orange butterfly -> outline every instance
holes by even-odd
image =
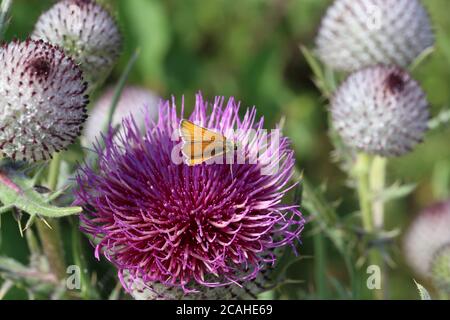
[[[188,120],[184,119],[180,121],[179,130],[183,142],[182,153],[185,159],[186,164],[191,166],[203,163],[208,160],[237,150],[237,145],[221,134],[199,126]]]

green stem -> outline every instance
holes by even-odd
[[[95,299],[99,298],[98,294],[91,284],[89,275],[87,262],[83,250],[83,244],[80,230],[78,224],[78,219],[71,218],[72,222],[72,247],[74,262],[81,270],[80,278],[81,282],[81,297],[86,300]]]
[[[362,220],[363,227],[366,232],[371,233],[374,231],[374,226],[372,216],[371,192],[370,187],[369,174],[371,159],[367,154],[360,153],[357,158],[355,170],[355,175],[357,179],[357,188],[360,205]]]
[[[353,262],[352,261],[352,254],[350,253],[348,254],[343,256],[344,261],[347,271],[349,275],[351,287],[351,295],[353,299],[358,299],[360,296],[360,292],[359,283],[356,278],[357,277]]]
[[[36,222],[38,232],[44,251],[49,263],[51,271],[61,280],[65,279],[66,275],[66,267],[60,232],[59,222],[55,219],[49,219],[47,223],[51,226],[51,230],[43,221],[38,221]],[[58,152],[51,161],[48,178],[48,185],[50,189],[54,191],[57,187],[58,180],[61,163],[61,156]]]
[[[49,170],[48,181],[48,185],[50,189],[50,190],[54,191],[57,189],[58,185],[58,181],[61,164],[61,155],[60,153],[56,153],[53,158],[53,159],[50,164]]]
[[[140,53],[138,48],[133,54],[130,59],[115,89],[113,98],[112,103],[107,116],[106,121],[103,126],[103,132],[107,132],[111,124],[121,96],[122,92],[125,87],[127,81],[132,69],[138,58]]]
[[[27,229],[25,234],[29,250],[32,255],[37,255],[41,254],[40,248],[34,233],[32,229],[30,228],[28,229]]]
[[[373,160],[370,172],[370,185],[372,194],[375,195],[379,194],[385,189],[387,160],[386,158],[377,156]],[[382,232],[384,229],[385,202],[377,196],[373,200],[372,206],[374,223],[375,232]],[[382,295],[382,299],[388,299],[388,267],[385,259],[381,259],[380,269],[381,271]],[[382,257],[386,251],[386,246],[381,242],[377,248]]]
[[[66,275],[66,269],[62,244],[60,235],[59,224],[56,220],[52,219],[52,220],[47,221],[51,228],[51,230],[44,222],[40,221],[36,222],[38,232],[43,248],[43,250],[48,260],[51,272],[60,280],[65,279]]]
[[[362,153],[358,154],[355,170],[355,174],[357,181],[357,188],[361,211],[362,223],[365,232],[369,234],[373,234],[375,230],[375,224],[372,199],[373,199],[372,194],[370,175],[371,177],[371,167],[373,163],[373,159],[369,155]],[[382,253],[376,248],[368,248],[369,265],[374,265],[382,269],[384,264]],[[381,289],[373,289],[375,299],[383,299],[384,295],[384,284],[385,280],[383,274],[381,274]]]
[[[370,186],[373,194],[380,194],[384,190],[386,181],[386,173],[387,159],[380,157],[374,157],[370,171]],[[374,199],[373,204],[374,225],[375,229],[382,231],[384,226],[384,201],[379,199]]]
[[[3,300],[6,295],[9,291],[11,289],[14,287],[14,282],[9,280],[5,280],[0,287],[0,300]]]
[[[317,292],[319,299],[327,299],[327,289],[325,281],[326,277],[326,257],[325,240],[321,232],[317,232],[313,237],[314,245],[314,253],[315,251],[314,260],[315,280],[316,284]]]

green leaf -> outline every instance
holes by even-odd
[[[62,208],[49,204],[49,200],[46,195],[41,194],[35,190],[33,184],[34,182],[32,178],[29,178],[20,171],[18,171],[8,166],[3,166],[0,170],[0,200],[3,205],[0,213],[14,207],[27,213],[31,216],[54,218],[62,217],[82,213],[82,207],[64,207]]]
[[[393,185],[374,195],[374,199],[378,201],[388,202],[389,201],[405,197],[415,190],[416,186],[416,184],[412,184],[400,185],[398,182],[393,184]]]
[[[0,40],[3,40],[3,37],[5,33],[9,18],[9,14],[13,0],[2,0],[0,7]]]
[[[409,68],[410,72],[414,71],[414,70],[424,62],[435,50],[435,48],[434,47],[430,47],[426,49],[413,61]]]
[[[331,230],[331,227],[335,227],[337,223],[338,219],[337,215],[332,205],[326,201],[322,193],[322,192],[315,190],[310,184],[307,179],[302,179],[301,184],[303,188],[303,206],[307,208],[311,215],[320,222],[322,226],[324,231]]]
[[[13,207],[14,209],[14,205],[8,205],[0,207],[0,215],[11,210]]]
[[[434,167],[431,179],[432,190],[433,198],[436,199],[447,199],[450,195],[450,168],[448,160],[441,160],[436,163]]]
[[[300,49],[312,71],[314,75],[314,82],[317,87],[322,93],[325,97],[330,98],[333,93],[335,85],[335,80],[334,75],[332,71],[328,69],[327,72],[324,71],[320,63],[313,53],[309,49],[304,46],[301,46]]]
[[[23,265],[17,261],[11,258],[3,256],[0,256],[0,273],[11,272],[15,271],[16,272],[21,272],[26,271],[26,266]]]
[[[352,169],[353,169],[356,158],[356,152],[345,144],[335,128],[331,124],[331,119],[328,120],[330,127],[328,131],[328,135],[334,147],[332,154],[332,161],[338,164],[339,168],[344,172],[350,175]]]
[[[325,76],[321,66],[319,62],[316,58],[314,54],[306,47],[302,45],[301,47],[300,45],[300,49],[305,58],[307,62],[314,74],[317,79],[325,79]]]
[[[415,280],[414,281],[415,283],[419,292],[422,301],[423,300],[432,300],[430,295],[428,291],[420,284]]]
[[[443,127],[448,125],[450,122],[450,109],[448,108],[443,109],[438,115],[433,118],[428,122],[428,126],[430,130],[437,130]]]
[[[3,300],[6,295],[9,291],[14,285],[14,282],[10,280],[7,280],[1,285],[0,290],[0,300]]]
[[[341,299],[351,299],[352,296],[348,289],[336,278],[332,276],[330,276],[329,279],[328,279],[332,286],[335,290],[340,300]]]
[[[15,260],[8,257],[0,256],[0,277],[7,281],[12,281],[15,287],[23,288],[34,295],[35,294],[41,294],[44,296],[48,297],[51,292],[53,292],[58,283],[57,279],[53,275],[48,272],[45,258],[36,260],[40,262],[39,264],[26,266]]]

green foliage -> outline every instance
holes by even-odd
[[[432,300],[430,295],[426,288],[414,280],[415,283],[419,292],[421,300]]]
[[[25,228],[29,227],[36,217],[59,218],[80,213],[83,209],[79,207],[58,207],[50,204],[50,202],[60,195],[60,192],[51,193],[47,195],[43,194],[36,190],[35,179],[29,177],[23,172],[3,163],[1,166],[0,173],[2,181],[0,184],[0,200],[4,208],[0,208],[0,212],[5,212],[12,208],[16,208],[27,213],[30,217]]]

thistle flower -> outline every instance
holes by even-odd
[[[144,114],[144,107],[147,111],[148,115],[152,118],[156,118],[158,110],[158,106],[159,98],[152,92],[144,88],[133,86],[126,86],[121,95],[111,123],[112,127],[116,127],[121,125],[123,119],[131,114],[136,121],[139,127],[143,129],[145,127]],[[100,138],[102,127],[108,116],[109,111],[112,104],[115,92],[115,87],[111,87],[100,97],[91,111],[90,116],[86,124],[85,134],[84,135],[89,146],[95,143],[98,138]]]
[[[345,71],[354,71],[366,67],[378,64],[393,64],[403,67],[407,67],[425,50],[434,45],[434,36],[428,15],[420,0],[336,0],[328,9],[322,21],[316,41],[317,52],[322,61],[334,69]]]
[[[79,136],[82,129],[82,125],[87,118],[86,109],[88,98],[85,94],[87,85],[83,80],[81,71],[75,63],[58,48],[42,41],[28,40],[24,42],[16,41],[2,46],[0,50],[0,62],[2,69],[0,76],[0,149],[4,156],[15,160],[34,161],[49,159],[53,153],[64,149],[69,145]]]
[[[112,17],[105,9],[94,0],[61,0],[46,12],[41,15],[36,24],[32,37],[34,39],[41,39],[57,45],[61,47],[79,63],[90,86],[94,86],[103,80],[110,72],[120,54],[122,39],[115,20]]]
[[[259,275],[261,270],[270,266],[276,261],[273,249],[293,243],[300,235],[304,221],[296,205],[280,203],[289,188],[287,184],[293,173],[294,157],[287,138],[281,136],[277,149],[261,155],[255,164],[202,164],[192,167],[176,161],[180,156],[180,141],[178,134],[180,119],[177,114],[175,103],[162,102],[159,109],[159,119],[155,124],[147,115],[145,135],[141,135],[135,120],[131,118],[124,121],[125,132],[121,136],[119,142],[115,143],[113,135],[105,137],[105,151],[98,147],[98,172],[86,166],[77,178],[79,187],[76,193],[76,203],[85,205],[86,211],[81,217],[83,230],[97,238],[96,258],[102,253],[117,266],[123,286],[129,291],[134,280],[141,279],[145,284],[160,283],[165,286],[182,288],[187,294],[199,287],[219,287],[251,281]],[[256,121],[256,109],[247,110],[243,119],[238,118],[239,105],[232,97],[224,107],[224,98],[215,98],[210,115],[207,114],[208,103],[198,94],[194,111],[190,119],[198,124],[220,132],[241,142],[244,153],[263,148],[273,133],[262,133],[251,138],[247,131],[251,129],[262,129],[263,120]],[[280,168],[271,175],[262,174],[264,166],[268,163],[267,156],[278,162]],[[237,135],[232,129],[240,129]]]
[[[389,157],[403,155],[412,150],[415,145],[421,142],[428,127],[429,110],[425,94],[416,81],[412,79],[408,73],[396,67],[375,66],[351,74],[338,90],[332,100],[331,109],[333,125],[339,133],[346,144],[352,148],[372,154]]]
[[[439,287],[450,284],[450,277],[448,277],[450,270],[449,260],[450,236],[450,200],[448,201],[435,204],[421,212],[414,220],[406,234],[404,240],[404,248],[406,259],[409,264],[418,275],[425,279],[432,280]],[[446,274],[442,271],[446,269]],[[448,265],[444,266],[445,262]]]

